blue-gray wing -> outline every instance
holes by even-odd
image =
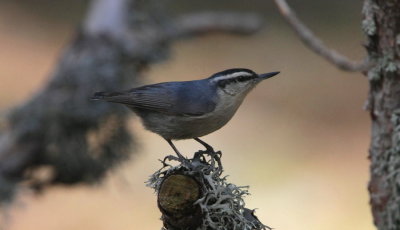
[[[193,82],[170,82],[144,86],[136,88],[123,92],[117,92],[109,93],[99,92],[94,95],[93,99],[99,99],[109,101],[109,102],[120,103],[132,108],[154,111],[167,114],[176,115],[183,115],[200,116],[213,111],[216,105],[215,101],[216,99],[215,91],[204,82],[198,81]]]

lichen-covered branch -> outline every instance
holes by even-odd
[[[280,11],[282,15],[291,26],[299,37],[300,37],[304,44],[308,47],[313,51],[327,60],[339,68],[346,71],[362,71],[368,69],[370,65],[369,62],[365,61],[359,63],[351,61],[346,57],[334,50],[329,48],[300,20],[292,10],[285,0],[274,0],[275,3]]]
[[[32,187],[39,188],[46,184],[62,183],[71,184],[82,182],[94,182],[101,178],[105,171],[122,159],[126,159],[130,151],[132,138],[126,127],[128,116],[127,112],[117,107],[92,103],[87,99],[97,88],[118,89],[137,84],[140,72],[151,59],[144,57],[139,58],[134,56],[136,52],[127,50],[121,42],[126,42],[128,36],[122,33],[116,34],[114,26],[129,35],[129,42],[134,43],[140,42],[133,35],[141,29],[114,21],[118,24],[97,24],[93,22],[98,17],[90,17],[100,11],[104,18],[128,17],[129,8],[125,5],[134,1],[122,0],[110,1],[104,0],[94,1],[89,15],[61,56],[58,64],[46,85],[30,99],[12,111],[7,122],[7,128],[2,131],[0,150],[0,157],[1,199],[5,199],[12,195],[13,184],[23,180],[30,181]],[[35,172],[43,167],[50,167],[52,174],[47,181],[40,181],[33,179]],[[155,12],[146,12],[138,6],[130,10],[151,14]],[[161,53],[166,51],[160,48],[157,52]]]
[[[158,205],[162,214],[162,218],[164,225],[164,229],[192,229],[207,230],[216,229],[227,230],[236,229],[251,230],[272,229],[267,226],[263,225],[254,214],[253,210],[245,208],[244,198],[248,193],[248,186],[237,186],[227,181],[227,177],[222,175],[221,152],[214,152],[200,151],[195,153],[194,157],[183,162],[174,156],[168,156],[162,161],[163,167],[152,175],[147,184],[156,191],[158,195]]]
[[[186,36],[188,31],[193,34],[216,31],[235,31],[234,26],[220,24],[224,17],[215,17],[208,21],[208,26],[214,30],[205,31],[203,26],[181,28],[185,23],[178,25],[175,20],[164,13],[163,1],[149,0],[93,0],[86,18],[62,54],[54,71],[46,85],[30,99],[12,111],[0,133],[0,200],[11,198],[18,183],[24,180],[30,187],[39,189],[46,185],[61,183],[72,184],[83,182],[91,183],[100,180],[105,172],[127,157],[132,150],[133,138],[127,129],[128,112],[124,108],[105,103],[92,103],[88,98],[97,90],[111,91],[132,88],[141,81],[141,72],[151,64],[167,57],[169,47],[174,40]],[[246,30],[246,26],[251,26],[250,30],[254,32],[258,22],[247,25],[238,22],[242,19],[228,18],[242,30]],[[38,170],[47,174],[44,178],[37,178]]]

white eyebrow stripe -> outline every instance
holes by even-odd
[[[212,82],[216,82],[217,81],[230,79],[235,78],[239,76],[249,76],[253,75],[251,73],[242,71],[243,72],[236,72],[231,74],[220,76],[217,77],[212,79]]]

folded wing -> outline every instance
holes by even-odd
[[[195,90],[185,87],[185,83],[178,84],[173,82],[163,83],[144,86],[132,89],[128,91],[120,92],[113,92],[109,93],[105,92],[99,92],[95,93],[92,99],[99,100],[104,100],[110,102],[123,104],[129,107],[159,112],[162,113],[174,115],[181,115],[200,116],[210,112],[215,109],[214,95],[209,94],[213,91],[207,89]]]

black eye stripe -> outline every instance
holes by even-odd
[[[219,81],[218,82],[218,86],[222,88],[224,88],[229,82],[226,80],[221,80]]]
[[[251,76],[241,76],[236,79],[240,82],[241,82],[253,79],[255,77]]]
[[[220,80],[218,82],[218,86],[222,87],[222,88],[231,83],[238,82],[243,82],[248,81],[252,79],[257,78],[257,76],[255,75],[244,75],[233,78]]]

